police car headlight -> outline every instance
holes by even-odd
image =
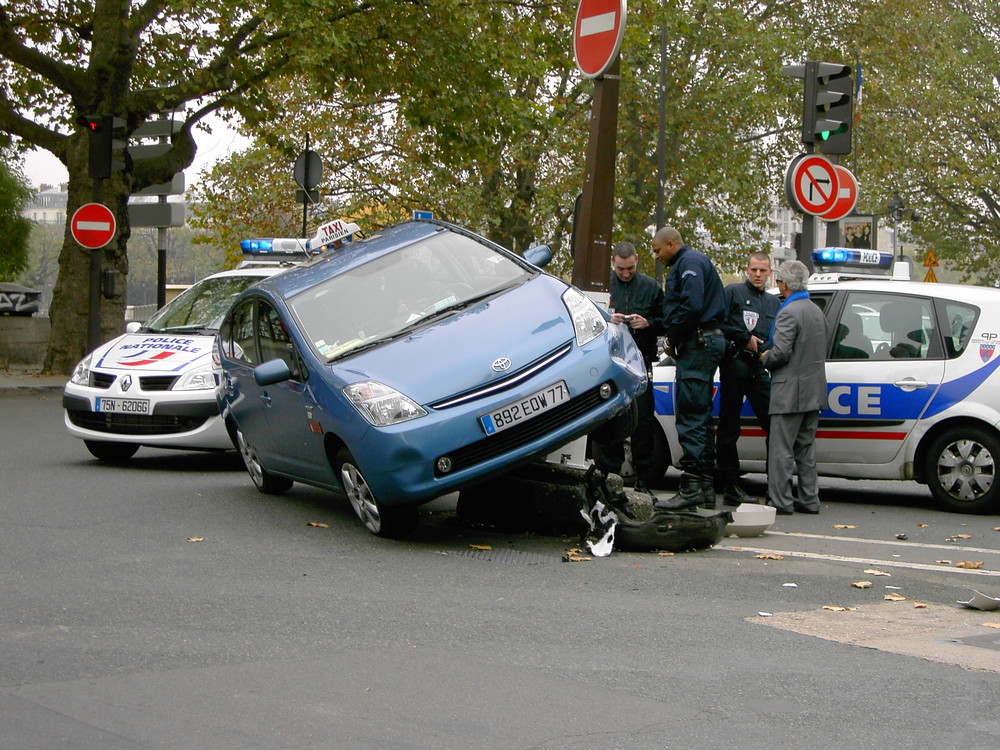
[[[88,386],[92,359],[93,354],[89,354],[77,364],[70,378],[70,382],[75,385]]]
[[[179,391],[208,390],[214,389],[217,384],[217,380],[214,368],[211,364],[206,364],[182,376],[175,384],[172,390]]]
[[[348,399],[368,422],[375,426],[387,426],[403,422],[426,415],[426,411],[409,398],[392,388],[375,381],[366,381],[346,386],[343,390]]]
[[[574,326],[577,345],[582,346],[602,334],[607,327],[607,323],[594,302],[577,289],[572,287],[562,294],[562,298],[570,314]]]

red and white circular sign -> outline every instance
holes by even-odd
[[[806,213],[821,216],[834,208],[839,194],[838,176],[834,165],[827,158],[820,155],[810,154],[800,156],[792,161],[786,174],[786,191],[793,206]]]
[[[116,231],[116,220],[114,215],[105,205],[94,203],[89,203],[80,206],[74,213],[71,219],[70,226],[72,236],[77,243],[86,249],[96,249],[106,246],[114,236]]]
[[[828,211],[820,215],[821,220],[834,221],[847,216],[854,210],[858,197],[858,183],[852,172],[846,168],[839,165],[834,165],[838,180],[838,194],[833,207]]]
[[[596,78],[605,72],[615,60],[619,52],[625,28],[626,0],[580,0],[578,7],[574,28],[574,52],[577,65],[581,72],[588,78]]]

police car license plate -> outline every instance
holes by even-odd
[[[95,403],[95,411],[107,413],[138,414],[149,414],[149,400],[145,399],[130,399],[99,397]]]
[[[551,409],[570,399],[569,391],[564,381],[560,381],[525,397],[479,417],[482,425],[488,435],[497,433]]]

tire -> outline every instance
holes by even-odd
[[[140,446],[138,444],[103,441],[85,440],[85,445],[91,454],[101,461],[109,463],[122,463],[128,461],[137,451]]]
[[[968,426],[949,429],[936,438],[930,446],[925,461],[925,475],[932,494],[939,503],[951,511],[976,514],[986,514],[1000,512],[1000,480],[997,476],[997,470],[1000,463],[1000,441],[995,434],[983,428]]]
[[[350,452],[344,447],[338,453],[336,461],[337,474],[354,512],[369,531],[378,536],[393,538],[403,537],[413,529],[419,517],[415,507],[387,508],[379,503]]]
[[[611,419],[599,426],[591,432],[592,439],[606,443],[620,443],[630,436],[638,424],[638,403],[634,400],[628,407]]]
[[[282,494],[292,487],[293,481],[289,479],[272,474],[263,468],[252,445],[245,437],[239,428],[235,428],[236,445],[247,471],[258,490],[265,494],[273,495]]]

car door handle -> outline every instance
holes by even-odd
[[[264,404],[264,405],[269,407],[271,404],[271,398],[266,391],[260,394],[260,399]]]
[[[928,386],[928,382],[923,380],[918,380],[911,378],[907,378],[902,380],[894,382],[894,385],[905,391],[911,391],[920,388],[925,388]]]

